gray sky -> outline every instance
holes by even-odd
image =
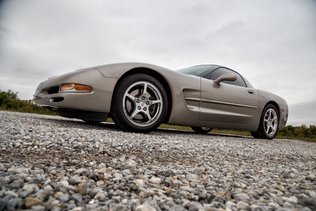
[[[289,124],[316,124],[316,0],[220,0],[216,1],[208,0],[134,0],[66,0],[9,0],[0,2],[0,89],[17,91],[21,99],[31,99],[37,85],[49,77],[81,68],[110,63],[135,61],[151,63],[173,69],[177,69],[198,64],[220,64],[234,69],[243,75],[257,88],[275,93],[287,100],[290,110]]]

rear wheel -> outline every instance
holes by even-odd
[[[195,131],[197,133],[201,134],[205,134],[209,133],[212,129],[213,128],[205,127],[191,127],[193,131]]]
[[[125,77],[120,83],[113,97],[112,111],[113,121],[122,129],[126,131],[141,132],[148,132],[153,130],[157,128],[165,118],[168,110],[168,103],[167,96],[166,92],[160,82],[154,78],[148,75],[144,74],[136,74]]]
[[[273,105],[272,104],[268,104],[264,109],[262,114],[259,127],[257,131],[251,132],[252,136],[255,138],[268,139],[272,139],[277,135],[279,122],[279,116],[277,108]]]

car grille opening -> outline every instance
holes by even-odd
[[[59,86],[52,86],[54,87],[50,87],[47,89],[47,93],[50,94],[55,94],[59,92]]]

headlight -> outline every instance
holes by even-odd
[[[76,92],[85,93],[89,93],[93,91],[93,88],[91,86],[80,84],[72,83],[68,83],[66,84],[62,84],[60,87],[60,91],[61,93],[70,92]]]

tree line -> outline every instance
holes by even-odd
[[[299,139],[309,141],[316,141],[316,126],[314,125],[305,126],[307,125],[296,126],[288,125],[286,127],[279,131],[277,137],[281,138],[294,139]]]

